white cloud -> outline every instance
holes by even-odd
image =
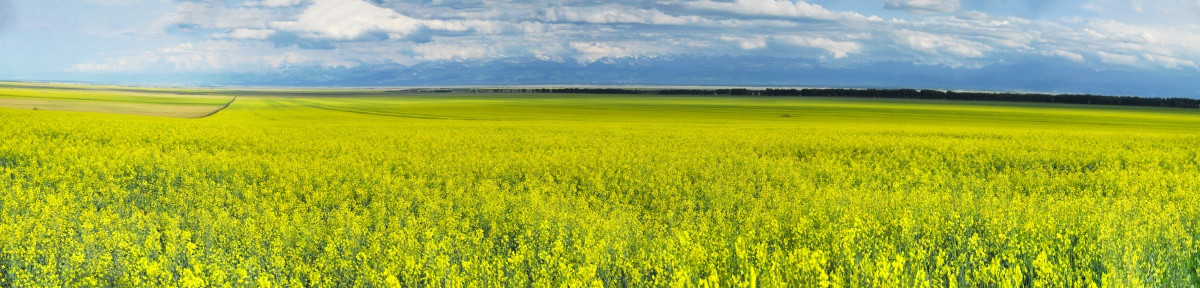
[[[1096,52],[1097,55],[1103,63],[1123,65],[1130,66],[1139,66],[1139,58],[1135,56],[1110,53],[1101,51]]]
[[[622,57],[632,55],[631,51],[622,47],[615,46],[612,44],[606,43],[573,42],[569,44],[570,48],[584,55],[586,55],[593,59],[603,57]]]
[[[832,54],[834,58],[844,58],[851,54],[856,54],[861,52],[862,48],[859,43],[846,41],[835,41],[828,38],[820,37],[791,36],[782,38],[785,42],[796,46],[822,49]]]
[[[1168,56],[1151,54],[1148,53],[1141,56],[1151,62],[1160,64],[1163,68],[1173,69],[1187,67],[1194,68],[1198,68],[1195,62],[1190,60],[1186,60]]]
[[[295,21],[284,21],[272,22],[271,26],[281,30],[299,32],[308,37],[338,40],[352,40],[361,38],[370,33],[383,32],[392,34],[407,35],[413,33],[422,28],[419,20],[400,14],[392,10],[376,6],[362,0],[315,0],[313,4],[309,6],[299,15]]]
[[[577,54],[573,55],[577,60],[584,63],[595,62],[601,59],[606,58],[645,57],[656,57],[665,50],[672,48],[657,42],[645,42],[628,41],[624,42],[569,42],[568,47]]]
[[[1065,50],[1059,49],[1045,52],[1042,54],[1048,56],[1053,56],[1058,57],[1077,62],[1081,62],[1084,61],[1084,57],[1081,54]]]
[[[754,17],[779,17],[824,20],[863,19],[868,19],[860,14],[850,12],[834,12],[826,9],[819,5],[808,3],[802,0],[795,2],[787,0],[735,0],[731,2],[720,2],[709,0],[702,0],[694,2],[686,2],[683,6],[691,9],[721,12]]]
[[[277,55],[267,55],[260,58],[261,62],[268,65],[273,68],[277,68],[285,66],[306,63],[311,61],[310,57],[303,56],[295,52],[285,52]]]
[[[884,7],[888,9],[902,10],[916,14],[947,13],[957,11],[961,6],[960,0],[887,0]]]
[[[166,20],[179,26],[192,26],[206,28],[228,29],[247,28],[265,28],[271,14],[266,10],[254,7],[228,8],[222,5],[215,5],[203,2],[185,2],[179,3],[176,7],[176,12],[165,17]]]
[[[674,25],[697,24],[710,24],[714,21],[697,16],[674,16],[666,14],[658,10],[647,10],[617,5],[609,5],[600,7],[558,7],[548,8],[544,10],[546,21],[551,22],[577,22],[597,24],[613,24],[620,23],[643,24]]]
[[[461,1],[287,0],[257,0],[241,3],[222,1],[185,1],[176,3],[176,13],[164,17],[162,37],[176,37],[196,44],[195,49],[160,50],[114,56],[110,61],[95,61],[75,67],[85,70],[116,70],[139,66],[231,68],[249,64],[271,67],[292,61],[348,66],[358,63],[391,63],[414,64],[426,61],[452,61],[472,59],[527,58],[557,61],[594,61],[607,57],[653,57],[669,55],[707,55],[796,57],[830,61],[849,57],[861,62],[890,61],[965,67],[975,67],[1030,57],[1053,57],[1075,62],[1163,69],[1181,69],[1195,66],[1200,57],[1200,25],[1154,25],[1092,19],[1038,20],[961,10],[961,0],[885,0],[885,7],[921,14],[957,12],[952,14],[904,17],[888,20],[851,11],[836,11],[802,0],[660,0],[649,3],[501,1],[465,2]],[[199,48],[204,41],[238,43],[242,48],[224,50]],[[1181,13],[1189,12],[1191,2],[1173,2]],[[266,60],[267,55],[293,55],[274,62]],[[1160,8],[1147,3],[1146,12]]]
[[[421,60],[463,60],[484,58],[490,56],[494,56],[492,52],[486,47],[477,46],[455,45],[427,43],[426,44],[416,45],[413,49]]]
[[[131,56],[122,57],[111,59],[102,63],[89,62],[76,64],[65,70],[71,72],[84,72],[88,73],[105,72],[120,72],[139,71],[144,69],[151,64],[155,64],[158,60],[157,56],[150,53],[144,53]]]
[[[755,37],[746,38],[726,35],[719,38],[723,41],[738,43],[738,47],[744,50],[752,50],[765,48],[767,44],[766,42],[766,38],[761,36]]]
[[[458,32],[477,30],[487,33],[493,33],[500,29],[493,24],[486,21],[472,20],[461,21],[457,20],[432,20],[418,19],[401,14],[391,9],[380,7],[361,0],[314,0],[313,4],[309,6],[293,21],[279,21],[271,22],[271,27],[281,30],[296,32],[305,37],[332,40],[358,40],[374,33],[382,33],[392,37],[403,38],[424,30]]]
[[[932,55],[977,58],[984,56],[984,51],[990,51],[992,48],[977,42],[962,39],[949,35],[943,35],[917,31],[905,30],[895,32],[901,43],[917,51]]]
[[[258,2],[250,2],[249,5],[256,5],[270,7],[281,7],[294,6],[298,5],[303,1],[299,0],[265,0]]]
[[[991,17],[985,13],[977,11],[965,11],[959,14],[955,17],[966,20],[986,20]]]
[[[1106,21],[1091,22],[1089,26],[1096,32],[1096,35],[1103,39],[1130,42],[1154,42],[1155,38],[1151,32],[1153,31],[1148,27],[1137,26],[1110,20]]]
[[[1087,22],[1084,36],[1078,39],[1094,52],[1102,63],[1146,68],[1155,66],[1168,69],[1197,68],[1196,61],[1200,59],[1200,51],[1194,48],[1200,46],[1200,28],[1193,25],[1171,26],[1142,26],[1107,20]]]
[[[268,44],[249,44],[232,41],[218,40],[211,40],[194,43],[187,42],[156,50],[111,59],[101,62],[90,62],[73,65],[66,71],[91,73],[100,72],[140,72],[166,70],[189,71],[245,71],[307,63],[311,63],[313,59],[293,51],[277,51],[278,53],[264,54],[256,51],[263,51]]]

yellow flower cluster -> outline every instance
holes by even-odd
[[[1200,112],[1183,110],[1053,106],[826,99],[478,95],[472,96],[325,98],[240,97],[230,108],[206,119],[191,119],[0,109],[0,287],[104,286],[133,287],[645,287],[987,287],[1200,286]]]

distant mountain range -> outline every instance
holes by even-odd
[[[129,75],[113,78],[112,83],[161,85],[159,78],[169,77],[180,85],[330,87],[402,87],[543,85],[629,85],[799,87],[944,89],[987,91],[1064,93],[1158,97],[1200,98],[1200,71],[1191,68],[1146,70],[1140,69],[1106,69],[1052,57],[1020,59],[977,68],[964,68],[896,62],[847,63],[831,64],[812,59],[736,56],[677,56],[661,57],[604,58],[589,62],[572,60],[554,61],[525,58],[430,62],[409,66],[394,64],[363,64],[351,68],[341,67],[333,68],[309,66],[287,67],[266,72],[216,73],[205,75]]]

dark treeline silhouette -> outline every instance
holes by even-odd
[[[554,88],[550,89],[519,89],[523,91],[529,91],[533,93],[553,93],[576,94],[653,94],[654,90],[640,90],[634,89],[612,88]]]
[[[656,94],[665,95],[718,95],[741,96],[760,96],[763,91],[746,89],[669,89],[667,90],[658,90]]]
[[[835,88],[779,89],[770,88],[761,90],[752,89],[653,89],[593,88],[542,88],[540,89],[519,89],[519,91],[529,93],[601,94],[689,95],[752,96],[836,97],[873,98],[918,99],[961,100],[1078,104],[1137,106],[1188,108],[1200,108],[1200,99],[1176,98],[1158,98],[1123,96],[1109,96],[1085,94],[1051,94],[1017,93],[966,92],[908,89],[855,89]]]
[[[966,100],[981,101],[1031,102],[1044,103],[1085,104],[1189,108],[1200,108],[1200,99],[1176,98],[1157,98],[1122,96],[1108,96],[1084,94],[1053,94],[965,92],[930,90],[902,89],[766,89],[759,95],[768,96],[789,96],[834,97],[881,98],[916,99]]]

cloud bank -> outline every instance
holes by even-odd
[[[1188,20],[1200,19],[1200,4],[1194,1],[1100,1],[1029,3],[1024,10],[950,0],[885,0],[871,6],[844,4],[831,8],[803,0],[517,1],[447,0],[419,3],[391,0],[295,0],[201,1],[173,1],[174,12],[161,16],[156,36],[173,41],[159,47],[110,51],[62,69],[76,74],[129,72],[264,73],[290,67],[311,67],[315,69],[418,65],[468,61],[515,63],[523,61],[588,64],[643,59],[691,59],[713,57],[789,59],[819,67],[855,67],[877,63],[900,63],[933,69],[978,69],[1032,59],[1051,59],[1089,71],[1150,71],[1197,76],[1200,52],[1200,25]],[[1054,18],[1036,10],[1045,5],[1066,5],[1076,9]],[[714,75],[715,84],[738,84]],[[1117,7],[1134,13],[1111,14]],[[787,63],[763,63],[767,65],[791,65]]]
[[[961,6],[960,0],[889,0],[885,2],[885,8],[906,11],[916,14],[941,13],[945,13],[957,11]]]

